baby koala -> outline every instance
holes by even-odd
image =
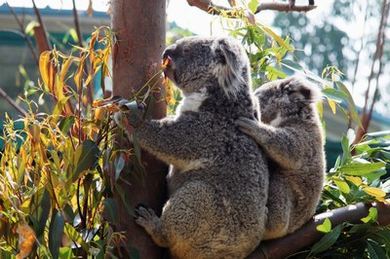
[[[152,209],[140,205],[136,210],[136,222],[145,229],[158,246],[167,247],[175,258],[245,258],[258,246],[262,238],[266,222],[266,209],[269,175],[265,156],[254,140],[239,130],[234,121],[241,117],[254,119],[253,110],[257,105],[251,89],[250,71],[248,58],[240,43],[230,38],[212,38],[190,37],[180,40],[165,50],[163,57],[167,64],[164,72],[181,90],[184,97],[178,108],[179,112],[175,118],[165,118],[161,120],[149,120],[136,127],[134,135],[138,140],[141,147],[173,167],[167,178],[170,197],[163,208],[162,214],[159,218]]]
[[[263,239],[272,239],[281,237],[298,229],[314,215],[322,191],[325,171],[325,160],[322,130],[314,102],[320,98],[320,93],[316,88],[307,82],[293,77],[282,80],[278,80],[265,84],[255,91],[255,95],[259,98],[261,117],[261,122],[256,121],[241,117],[237,122],[241,130],[253,138],[265,152],[269,159],[270,180],[268,201],[267,205],[268,211],[268,221]]]

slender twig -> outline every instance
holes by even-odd
[[[25,32],[25,28],[23,23],[19,18],[13,8],[7,3],[7,5],[10,11],[18,25],[22,36],[25,40],[34,60],[38,66],[39,62],[38,57],[36,53],[30,38]]]
[[[83,47],[82,42],[83,41],[81,32],[80,27],[77,11],[76,7],[75,0],[72,0],[73,6],[73,14],[75,27],[78,39],[78,45],[81,47]]]
[[[22,108],[8,95],[7,94],[0,86],[0,96],[4,99],[14,108],[20,113],[24,116],[28,115],[27,114],[27,112]]]

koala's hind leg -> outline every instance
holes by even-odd
[[[135,210],[136,217],[135,218],[136,223],[144,228],[146,232],[150,235],[156,244],[162,247],[167,247],[168,245],[167,241],[165,237],[162,232],[161,224],[161,220],[160,219],[151,208],[147,208],[143,206],[139,205]]]
[[[283,183],[279,182],[277,178],[283,176],[277,175],[271,175],[270,177],[269,196],[267,204],[268,213],[268,217],[267,221],[266,228],[263,239],[265,240],[278,238],[283,236],[287,234],[290,222],[291,212],[292,206],[291,201],[286,187]]]

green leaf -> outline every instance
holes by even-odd
[[[351,160],[351,154],[350,150],[349,141],[347,137],[346,136],[342,136],[341,143],[342,148],[343,152],[341,163],[343,165],[347,163]]]
[[[384,248],[377,244],[372,241],[368,240],[367,243],[367,251],[370,259],[381,259],[388,258],[384,249]]]
[[[359,163],[353,162],[351,163],[343,166],[339,168],[339,171],[346,175],[350,175],[359,176],[366,175],[381,169],[384,169],[386,163],[382,162],[377,162],[369,163],[363,164],[365,163]]]
[[[58,258],[59,254],[59,249],[61,244],[64,228],[64,221],[63,217],[61,213],[57,211],[57,212],[53,214],[49,228],[49,248],[52,255],[54,259]]]
[[[70,117],[66,117],[62,119],[61,119],[58,126],[61,131],[65,134],[67,134],[70,129],[74,123],[75,121],[75,117],[73,116],[68,116]]]
[[[49,214],[51,207],[50,195],[48,191],[45,189],[43,193],[39,208],[38,207],[38,212],[39,218],[38,227],[36,231],[36,234],[38,238],[43,234]]]
[[[356,109],[356,105],[355,104],[352,96],[347,88],[342,82],[338,81],[339,82],[336,82],[337,87],[346,94],[347,98],[348,108],[348,110],[352,119],[360,126],[358,127],[362,127],[362,123],[360,119],[359,115]]]
[[[377,209],[373,207],[372,206],[369,210],[369,212],[368,216],[365,217],[360,220],[364,222],[365,223],[372,222],[376,222],[378,214]]]
[[[259,0],[250,0],[248,4],[248,8],[250,9],[252,13],[255,13],[259,4]]]
[[[67,247],[61,247],[59,251],[59,258],[62,259],[70,259],[74,258],[74,256],[71,248]]]
[[[350,188],[348,184],[344,181],[340,179],[333,179],[334,182],[337,186],[340,191],[346,194],[348,194],[350,192]]]
[[[108,198],[104,200],[104,214],[107,218],[109,222],[116,222],[117,220],[117,205],[114,199],[110,198]]]
[[[344,92],[334,88],[330,87],[327,87],[323,89],[322,92],[325,96],[339,103],[343,101],[349,102],[348,101],[348,95],[344,93]]]
[[[336,242],[341,233],[341,231],[343,227],[343,225],[338,225],[338,226],[334,228],[331,232],[328,233],[319,240],[321,241],[319,241],[312,246],[311,251],[312,254],[317,254],[327,250],[328,249]]]
[[[89,251],[89,245],[85,242],[80,234],[81,233],[78,233],[74,227],[67,223],[65,225],[65,232],[69,239],[70,239],[78,245],[82,247],[84,251]]]
[[[325,233],[329,233],[331,231],[332,225],[330,220],[328,219],[330,218],[326,218],[322,224],[317,226],[316,229],[321,232]]]
[[[98,159],[99,155],[99,149],[95,142],[94,142],[90,140],[86,140],[86,141],[76,148],[76,150],[74,154],[74,158],[73,163],[75,166],[75,168],[72,175],[72,182],[76,181],[79,177],[80,173],[94,166],[96,163]]]

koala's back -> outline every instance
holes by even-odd
[[[265,115],[268,126],[264,126],[265,131],[259,134],[270,134],[271,137],[259,143],[266,151],[270,160],[270,184],[268,204],[269,215],[265,239],[277,238],[293,232],[299,228],[314,215],[322,191],[325,172],[325,161],[323,137],[321,124],[314,103],[317,93],[315,88],[305,81],[294,78],[271,82],[255,93],[262,105],[262,116]]]
[[[174,168],[168,177],[168,183],[171,195],[169,201],[164,208],[162,222],[169,240],[172,242],[171,252],[181,258],[218,258],[243,258],[260,243],[266,222],[266,206],[268,187],[268,169],[262,152],[251,138],[238,131],[233,123],[217,119],[210,114],[188,114],[177,120],[187,120],[193,133],[189,134],[193,139],[190,143],[198,147],[193,154],[193,161],[203,161],[203,166],[185,171],[179,168]]]

